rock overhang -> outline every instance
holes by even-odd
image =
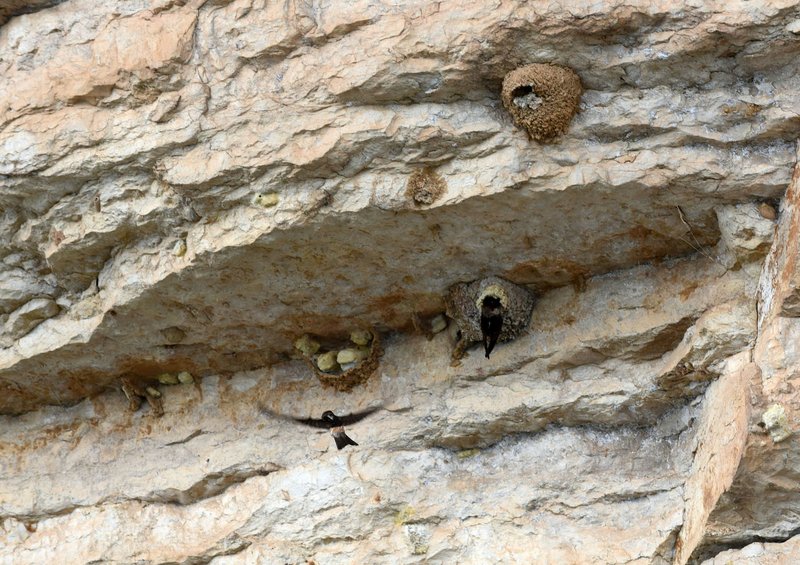
[[[366,325],[384,332],[411,330],[414,316],[429,316],[444,310],[443,296],[450,285],[495,273],[540,292],[563,285],[579,284],[593,275],[692,252],[699,246],[713,244],[719,235],[712,201],[685,214],[674,205],[635,200],[643,191],[620,189],[602,201],[579,189],[556,192],[537,192],[522,188],[423,211],[368,209],[338,216],[325,214],[309,223],[252,237],[233,231],[216,240],[214,251],[192,253],[197,241],[189,231],[186,257],[175,258],[169,245],[158,246],[155,253],[101,277],[101,290],[77,302],[88,310],[86,318],[80,318],[81,307],[74,308],[72,316],[50,319],[39,332],[64,326],[63,342],[50,343],[27,360],[14,356],[19,347],[6,350],[6,382],[15,382],[23,392],[34,381],[29,407],[40,401],[80,400],[76,395],[103,389],[128,371],[149,377],[164,371],[184,369],[200,374],[251,369],[288,358],[295,338],[307,333],[332,338]],[[19,342],[32,353],[40,346],[35,332]],[[165,338],[164,331],[177,327],[184,333],[178,344]],[[7,410],[22,399],[9,396]],[[89,357],[82,353],[88,347],[97,353]],[[228,236],[232,245],[221,245]]]
[[[14,247],[52,284],[62,312],[0,353],[0,374],[9,394],[8,411],[33,390],[24,410],[43,402],[67,402],[108,385],[124,370],[153,371],[182,364],[201,373],[251,368],[287,358],[294,338],[307,332],[328,336],[368,324],[386,332],[410,330],[413,317],[443,310],[442,297],[449,285],[496,273],[540,292],[606,272],[691,253],[718,241],[716,206],[780,196],[793,160],[793,95],[790,48],[798,39],[780,26],[790,22],[791,8],[756,14],[734,9],[729,18],[754,18],[752,25],[719,27],[717,12],[699,9],[692,25],[717,30],[714,43],[680,34],[685,16],[672,10],[615,9],[615,24],[591,11],[580,16],[552,5],[546,12],[470,7],[457,14],[395,6],[347,24],[347,14],[308,14],[298,19],[283,13],[191,4],[162,6],[147,18],[127,9],[120,38],[139,29],[157,30],[173,20],[181,23],[181,34],[140,54],[122,49],[119,61],[105,61],[97,80],[116,77],[110,90],[86,89],[91,77],[63,78],[65,89],[34,98],[65,96],[54,130],[34,106],[12,109],[0,138],[15,147],[20,135],[34,136],[8,163],[3,200],[13,212],[3,227]],[[547,145],[530,144],[500,107],[502,76],[519,66],[538,61],[570,66],[586,88],[568,134]],[[48,38],[38,56],[8,75],[15,85],[52,75],[57,56],[83,66],[82,51]],[[442,180],[432,203],[408,201],[409,178],[426,169]],[[470,20],[483,39],[438,36],[430,31],[447,19],[451,27]],[[26,49],[13,20],[0,38],[12,53]],[[163,330],[174,326],[186,334],[180,343],[164,343]],[[228,30],[215,50],[207,47],[211,28]],[[275,206],[260,209],[251,203],[257,194],[270,194]],[[258,39],[246,32],[256,20],[272,32]],[[380,29],[382,36],[369,55],[360,47]],[[43,11],[42,31],[52,28],[53,15]],[[97,46],[117,39],[98,31]],[[73,29],[49,31],[72,39]],[[121,213],[133,197],[135,214]],[[319,59],[335,62],[333,70],[319,66]],[[157,69],[140,67],[144,55]],[[654,44],[637,51],[646,38]]]

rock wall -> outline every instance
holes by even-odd
[[[800,446],[797,442],[800,291],[800,169],[796,169],[800,98],[800,5],[790,1],[677,3],[378,2],[45,0],[0,8],[0,492],[0,563],[611,563],[791,563],[800,530]],[[485,357],[478,347],[451,362],[456,327],[439,332],[448,287],[495,274],[537,293],[529,331]],[[562,135],[541,144],[515,125],[500,96],[506,73],[533,62],[572,68],[583,86],[577,113]],[[293,345],[304,334],[328,348],[340,347],[352,330],[373,331],[383,354],[367,382],[347,392],[335,389]],[[338,452],[330,436],[274,414],[308,418],[329,409],[344,414],[375,406],[384,408],[348,429],[359,445]]]

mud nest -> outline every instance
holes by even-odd
[[[512,116],[514,123],[527,131],[531,139],[538,141],[547,141],[565,132],[578,109],[582,88],[579,76],[569,68],[548,64],[532,64],[511,71],[504,78],[501,97],[505,107]]]
[[[335,373],[322,372],[310,357],[307,360],[320,382],[325,386],[333,388],[341,392],[347,392],[359,385],[366,383],[379,367],[379,361],[383,352],[381,345],[379,335],[374,329],[371,333],[372,338],[370,344],[370,348],[368,356],[364,359],[360,361],[352,368]]]
[[[446,182],[433,169],[425,168],[416,170],[410,176],[407,184],[406,195],[416,206],[423,206],[430,205],[440,198],[447,188]]]
[[[483,337],[480,322],[481,315],[480,306],[484,297],[490,295],[499,298],[503,306],[504,319],[501,333],[499,337],[500,342],[510,341],[527,331],[530,321],[535,300],[534,296],[527,288],[495,276],[491,276],[468,283],[461,283],[451,286],[445,299],[447,315],[454,320],[465,340],[472,341],[481,341]]]

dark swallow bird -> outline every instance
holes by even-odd
[[[483,298],[481,309],[481,329],[486,358],[488,359],[501,333],[503,322],[503,308],[500,299],[494,296],[488,295]]]
[[[360,412],[339,417],[331,411],[325,411],[322,415],[321,419],[295,419],[299,422],[309,426],[329,429],[335,441],[337,448],[340,450],[349,445],[357,446],[358,444],[346,434],[344,426],[354,424],[380,409],[376,407]]]
[[[335,441],[337,448],[340,450],[349,445],[359,445],[346,434],[344,426],[352,425],[373,413],[383,407],[379,406],[364,411],[339,417],[331,411],[325,411],[320,419],[302,419],[290,417],[294,421],[316,428],[329,429]],[[276,414],[262,407],[262,412],[282,418],[287,418],[287,416]]]

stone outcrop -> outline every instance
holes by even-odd
[[[371,1],[336,3],[145,0],[138,2],[68,0],[8,4],[0,14],[0,563],[611,563],[785,562],[796,554],[800,399],[795,390],[800,310],[798,133],[800,8],[794,1],[707,2],[697,6],[610,1],[598,4]],[[485,356],[477,347],[452,367],[457,325],[442,318],[449,287],[495,275],[537,295],[529,329]],[[582,88],[577,114],[546,144],[516,128],[500,97],[508,73],[537,62],[572,69]],[[304,335],[330,350],[364,327],[376,332],[366,383],[337,388],[293,346]],[[384,408],[347,431],[360,444],[338,452],[329,436],[263,412],[308,418],[329,409],[343,414],[379,405]]]
[[[755,543],[748,545],[740,550],[730,550],[724,551],[707,561],[705,565],[781,565],[797,562],[800,558],[800,538],[794,537],[784,543]]]

